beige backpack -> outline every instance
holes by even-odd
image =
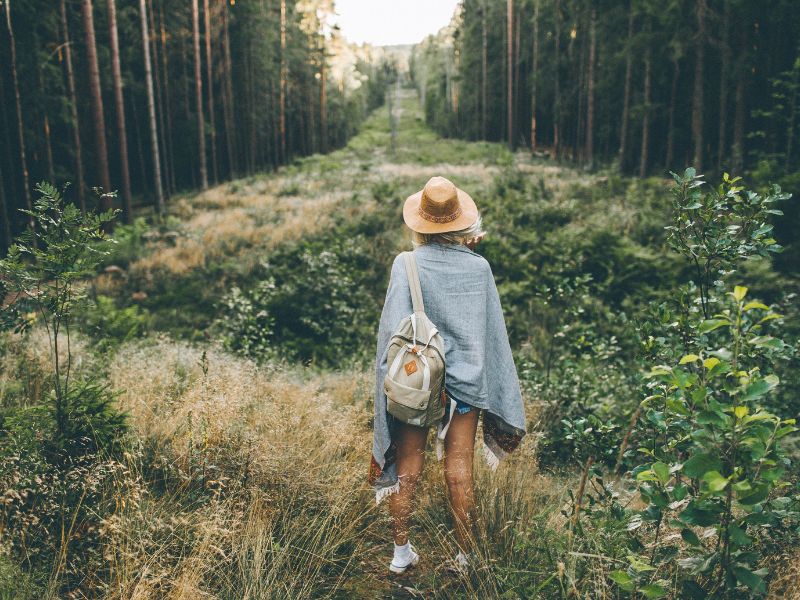
[[[389,342],[387,361],[389,368],[384,381],[388,412],[402,422],[422,427],[434,425],[443,417],[445,408],[444,397],[445,365],[443,340],[437,329],[425,314],[417,266],[413,252],[402,253],[412,297],[413,313],[402,320]]]

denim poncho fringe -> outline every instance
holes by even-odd
[[[488,466],[494,470],[505,457],[517,447],[525,433],[525,414],[517,375],[511,352],[499,297],[489,263],[482,257],[465,246],[429,244],[416,248],[415,253],[427,315],[440,331],[445,343],[446,387],[450,395],[483,410],[483,455]],[[379,326],[375,368],[376,372],[374,432],[369,481],[375,492],[376,503],[400,489],[391,432],[394,427],[394,419],[387,411],[383,383],[387,370],[386,356],[389,339],[401,320],[412,312],[410,293],[402,257],[397,256],[394,261]],[[437,459],[442,460],[444,444],[455,402],[451,401],[447,411],[437,430],[436,443]]]

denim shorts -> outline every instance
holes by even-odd
[[[455,398],[446,390],[447,397],[456,401],[456,409],[459,414],[465,414],[476,408],[476,407]]]

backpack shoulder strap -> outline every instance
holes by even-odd
[[[414,312],[420,312],[424,313],[424,306],[416,261],[412,251],[405,251],[403,255],[404,262],[412,299],[412,303]]]

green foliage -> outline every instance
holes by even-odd
[[[655,357],[669,357],[669,361],[652,367],[645,378],[648,395],[639,407],[635,436],[639,463],[631,472],[646,507],[635,512],[629,527],[640,550],[630,554],[628,570],[612,572],[611,578],[622,590],[655,598],[672,594],[676,586],[683,597],[729,597],[734,594],[765,595],[767,570],[761,563],[769,539],[800,535],[800,515],[785,478],[791,463],[781,450],[781,440],[797,431],[795,420],[782,418],[764,406],[780,382],[775,368],[795,350],[770,332],[782,322],[782,316],[760,301],[748,299],[748,288],[736,285],[728,294],[710,280],[719,272],[733,273],[741,261],[781,249],[769,235],[768,214],[781,214],[769,205],[784,197],[776,186],[764,197],[734,185],[740,179],[724,176],[718,191],[704,194],[698,189],[704,184],[690,167],[682,176],[675,175],[673,225],[668,228],[670,245],[694,262],[701,287],[687,288],[677,297],[678,322],[666,311],[662,336],[647,338],[646,349]],[[666,542],[666,529],[680,532],[682,543]],[[682,347],[680,359],[674,352]]]
[[[365,238],[357,237],[340,241],[332,239],[321,242],[303,242],[283,249],[272,256],[269,262],[263,263],[264,277],[249,294],[235,288],[223,301],[226,311],[220,322],[226,347],[254,358],[265,358],[277,355],[292,359],[341,366],[372,355],[372,339],[375,323],[379,315],[377,305],[371,301],[369,256],[364,254]]]
[[[10,248],[7,257],[0,262],[0,275],[5,279],[10,290],[16,294],[16,301],[28,304],[37,312],[50,338],[53,363],[52,384],[52,401],[56,440],[65,447],[75,441],[69,438],[71,404],[74,400],[69,387],[72,358],[70,350],[70,326],[74,310],[85,298],[77,282],[93,274],[107,252],[96,246],[107,238],[102,228],[114,218],[114,211],[97,214],[91,212],[83,213],[73,205],[64,203],[61,193],[53,185],[42,182],[37,187],[38,196],[32,210],[23,211],[31,218],[33,226],[25,231]],[[62,362],[60,345],[66,343],[66,361]],[[31,322],[27,320],[19,325],[20,330],[27,329]]]
[[[68,442],[55,444],[55,422],[51,403],[18,408],[4,416],[0,440],[0,522],[3,528],[6,548],[16,560],[34,570],[52,569],[51,584],[61,580],[73,584],[80,579],[87,563],[99,562],[99,522],[113,505],[108,498],[121,465],[98,450],[101,445],[109,451],[119,438],[123,425],[122,418],[111,405],[113,398],[103,384],[87,380],[74,384],[67,399],[69,420]]]
[[[689,258],[694,266],[704,315],[708,318],[711,311],[709,304],[710,289],[717,277],[733,268],[739,261],[780,251],[780,247],[772,236],[773,225],[769,223],[770,215],[784,214],[772,205],[791,196],[783,193],[778,185],[773,185],[765,195],[752,191],[747,191],[739,184],[740,177],[731,178],[726,172],[723,176],[723,180],[716,190],[704,191],[703,175],[697,175],[694,168],[688,167],[682,175],[671,173],[676,183],[672,188],[673,206],[673,224],[667,227],[669,244],[678,252]]]
[[[691,587],[720,597],[742,585],[753,594],[764,593],[766,569],[757,567],[760,561],[759,541],[780,531],[792,522],[784,509],[791,501],[783,495],[787,484],[782,480],[790,463],[780,450],[780,439],[796,431],[794,419],[783,419],[762,408],[764,398],[780,383],[777,376],[757,366],[785,349],[782,341],[766,334],[767,325],[779,317],[758,301],[746,301],[747,288],[737,286],[712,319],[702,320],[696,330],[699,354],[687,354],[675,364],[655,366],[648,375],[651,394],[642,403],[644,417],[641,427],[649,432],[649,442],[637,450],[648,461],[632,470],[647,507],[638,513],[637,525],[652,524],[656,529],[653,547],[677,560],[678,572],[668,576],[691,580]],[[665,545],[658,539],[661,526],[680,528],[685,545]],[[654,561],[655,550],[649,563],[660,571],[647,574],[647,582],[673,568]]]
[[[100,247],[105,255],[99,265],[103,266],[112,264],[124,268],[136,259],[143,255],[145,251],[146,236],[150,231],[150,227],[144,218],[138,216],[131,224],[120,223],[116,224],[112,235],[101,243]]]
[[[135,304],[127,307],[119,308],[115,299],[104,295],[98,295],[93,301],[85,304],[77,315],[82,331],[90,336],[97,350],[104,353],[114,349],[128,340],[143,336],[148,331],[150,319],[149,311]]]
[[[93,274],[108,252],[102,248],[107,238],[101,228],[113,219],[113,213],[83,213],[72,205],[65,205],[60,193],[52,185],[41,183],[33,210],[25,212],[32,218],[32,226],[11,246],[8,256],[0,262],[0,274],[16,297],[2,312],[34,309],[17,327],[18,332],[28,331],[38,319],[50,342],[52,372],[47,374],[47,386],[37,394],[19,394],[17,406],[6,404],[0,416],[0,489],[0,527],[9,534],[9,548],[16,558],[35,569],[46,566],[54,568],[53,585],[64,575],[70,577],[97,552],[98,521],[104,510],[104,499],[118,466],[112,457],[119,453],[121,438],[126,430],[125,416],[115,407],[115,396],[105,381],[75,371],[72,358],[71,325],[86,301],[80,282]],[[28,378],[36,374],[29,368]]]

